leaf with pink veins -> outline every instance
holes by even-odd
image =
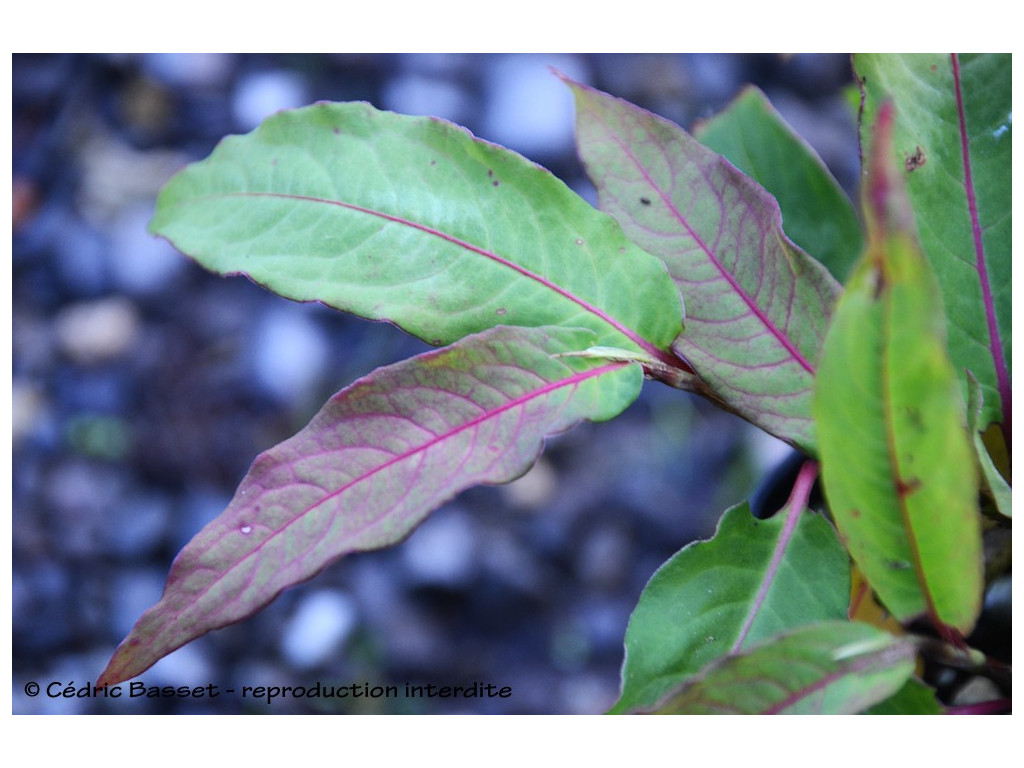
[[[581,157],[598,190],[600,207],[615,218],[632,241],[664,261],[684,299],[687,310],[686,327],[673,346],[693,366],[701,380],[684,382],[774,435],[811,454],[817,450],[811,408],[816,361],[841,287],[822,265],[795,246],[783,233],[778,203],[762,187],[672,123],[632,104],[571,81],[577,104],[577,139]]]
[[[639,364],[566,354],[586,349],[596,336],[585,329],[499,327],[375,372],[337,393],[301,432],[257,457],[226,510],[204,528],[182,551],[173,563],[162,599],[141,617],[114,655],[98,684],[113,684],[138,675],[167,654],[211,630],[240,621],[272,601],[283,589],[305,581],[345,554],[385,547],[401,541],[434,509],[468,486],[509,482],[529,470],[539,454],[546,436],[563,431],[583,419],[598,421],[615,417],[638,396],[643,374]]]

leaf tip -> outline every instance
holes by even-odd
[[[913,213],[904,192],[903,181],[895,160],[894,140],[896,113],[895,105],[889,100],[881,105],[875,124],[871,148],[867,163],[867,176],[865,186],[865,207],[870,231],[885,239],[887,233],[900,232],[912,232],[914,228]]]

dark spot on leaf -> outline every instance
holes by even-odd
[[[900,496],[906,496],[914,492],[920,488],[922,484],[920,480],[916,478],[913,478],[906,482],[905,482],[900,479],[897,479],[896,487],[897,491]]]
[[[499,186],[499,181],[496,180],[492,182],[492,185],[495,187]]]
[[[433,160],[431,160],[430,163],[431,166],[435,166],[437,164],[437,160],[435,159]]]
[[[920,146],[916,146],[914,152],[905,159],[905,168],[908,173],[912,172],[924,165],[927,161],[925,152]]]
[[[492,177],[493,177],[493,171],[492,169],[488,169],[487,174],[489,178]]]
[[[640,199],[640,203],[646,206],[648,206],[651,204],[651,200],[649,198],[645,197],[641,197]]]
[[[885,562],[887,567],[891,570],[900,571],[910,570],[912,568],[912,564],[906,561],[900,560],[886,560]]]
[[[850,510],[850,514],[854,519],[858,519],[861,517],[861,513],[859,509],[854,508]]]
[[[340,128],[336,127],[333,129],[333,133],[336,135],[340,135],[341,131],[340,132]]]
[[[904,412],[911,427],[919,431],[923,431],[924,427],[924,423],[921,410],[913,406],[905,406]]]

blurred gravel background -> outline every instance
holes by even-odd
[[[625,623],[645,583],[662,562],[693,538],[709,536],[724,508],[750,497],[762,476],[786,455],[780,444],[696,398],[650,383],[636,405],[610,424],[583,426],[555,439],[532,472],[509,486],[471,490],[437,512],[400,547],[345,559],[243,623],[208,635],[170,656],[140,678],[148,685],[375,685],[492,683],[513,688],[509,699],[287,699],[266,705],[227,695],[211,700],[56,698],[24,695],[27,682],[81,686],[96,679],[116,645],[143,611],[159,598],[169,564],[179,549],[225,506],[255,455],[298,430],[333,392],[377,367],[423,351],[426,346],[394,328],[274,297],[245,280],[213,277],[145,231],[158,189],[177,168],[207,155],[221,135],[251,131],[267,113],[320,100],[367,100],[384,109],[449,118],[546,166],[593,202],[593,193],[573,152],[571,98],[548,66],[660,113],[686,127],[724,106],[747,81],[759,85],[850,189],[858,175],[855,125],[840,95],[852,79],[846,55],[159,55],[14,55],[13,60],[13,707],[15,713],[227,713],[392,712],[597,713],[612,705],[617,694]]]

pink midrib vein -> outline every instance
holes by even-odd
[[[809,685],[795,691],[785,698],[765,710],[763,714],[780,714],[796,704],[814,694],[824,690],[831,684],[844,678],[860,674],[876,665],[881,667],[892,666],[908,656],[908,652],[897,645],[881,649],[870,654],[866,654],[835,671],[827,674]]]
[[[228,196],[251,197],[263,197],[286,199],[330,205],[361,213],[416,230],[437,238],[479,255],[516,272],[540,284],[597,317],[631,340],[652,357],[674,368],[682,368],[692,373],[684,362],[659,348],[599,308],[567,290],[555,284],[543,276],[493,252],[432,227],[413,220],[381,211],[338,200],[302,195],[266,192],[237,192]]]
[[[958,55],[951,54],[960,137],[962,159],[964,170],[964,182],[967,198],[976,258],[976,266],[983,296],[989,333],[990,347],[997,379],[997,384],[1004,413],[1003,430],[1008,450],[1010,446],[1011,424],[1011,390],[1009,377],[1003,350],[985,258],[982,230],[979,219],[971,163]]]
[[[688,235],[702,250],[709,261],[746,305],[750,311],[808,373],[814,375],[814,368],[795,346],[785,333],[759,308],[753,298],[743,288],[715,255],[674,204],[668,192],[655,182],[644,165],[628,146],[623,143],[616,132],[610,131],[613,142],[617,144],[622,152],[634,165],[645,181],[658,195],[677,221],[686,231]]]
[[[755,597],[730,652],[734,655],[740,651],[756,619],[760,615],[761,610],[778,574],[783,558],[801,517],[807,505],[818,471],[818,466],[816,462],[809,460],[802,465],[786,506],[786,518],[772,555],[771,561],[764,574]]]
[[[369,480],[393,466],[424,452],[435,446],[506,412],[565,387],[575,387],[587,380],[624,367],[631,363],[615,362],[600,367],[581,372],[562,380],[550,382],[539,388],[509,401],[445,432],[422,444],[393,458],[350,480],[301,511],[282,526],[274,531],[240,559],[223,571],[185,606],[173,615],[174,620],[197,603],[224,578],[247,560],[257,555],[269,543],[285,533],[289,528],[314,510],[333,499],[337,498],[353,487]]]

